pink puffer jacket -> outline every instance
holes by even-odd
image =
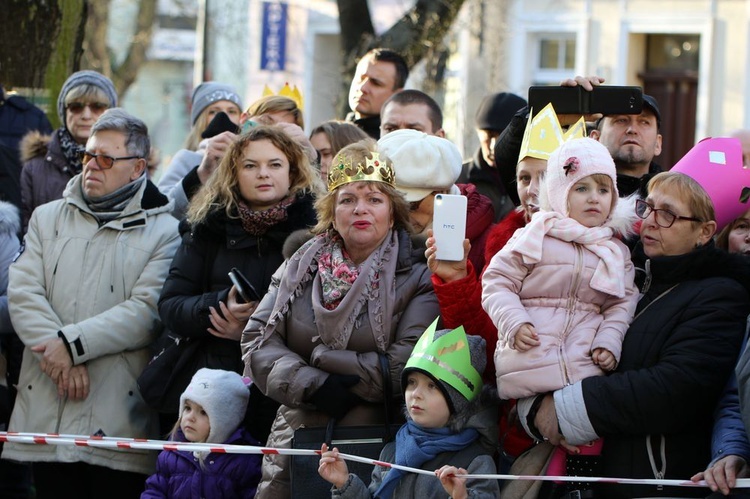
[[[558,389],[590,376],[602,375],[603,371],[591,361],[591,351],[596,348],[606,348],[619,360],[623,338],[635,311],[638,295],[634,282],[634,270],[627,247],[615,239],[625,258],[625,296],[620,298],[592,289],[589,283],[599,261],[598,257],[582,245],[563,241],[548,235],[544,237],[541,261],[532,265],[524,264],[520,255],[510,250],[510,244],[494,256],[483,275],[482,305],[498,328],[498,341],[495,353],[495,362],[499,394],[504,399],[521,398]],[[516,332],[523,323],[531,323],[539,336],[541,344],[523,353],[508,347]]]

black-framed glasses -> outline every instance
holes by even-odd
[[[669,210],[665,209],[657,209],[646,201],[638,199],[636,200],[635,209],[636,215],[645,220],[653,211],[656,224],[663,228],[670,228],[676,220],[684,220],[698,222],[702,222],[702,219],[677,215]]]
[[[86,151],[81,154],[82,164],[85,165],[89,163],[92,159],[96,159],[96,164],[103,170],[111,169],[116,161],[122,160],[137,159],[141,159],[141,156],[136,156],[114,157],[108,155],[91,153],[91,152]]]
[[[86,106],[94,113],[99,113],[103,112],[109,108],[109,104],[101,102],[90,102],[86,103],[82,102],[71,102],[66,105],[66,109],[70,110],[74,114],[78,114],[82,112]]]

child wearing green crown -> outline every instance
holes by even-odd
[[[407,422],[399,429],[394,442],[386,444],[380,455],[380,461],[433,471],[435,476],[411,473],[382,466],[375,466],[369,488],[354,474],[349,474],[346,462],[340,457],[337,449],[330,450],[323,443],[319,469],[321,477],[333,484],[332,498],[388,498],[439,497],[446,493],[455,498],[499,498],[499,486],[496,480],[461,478],[467,474],[495,474],[496,468],[493,456],[496,445],[497,396],[493,387],[483,385],[481,376],[486,364],[485,341],[477,336],[467,336],[462,328],[436,331],[437,318],[420,338],[403,370],[402,385],[405,394]]]

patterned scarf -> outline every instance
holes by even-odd
[[[248,347],[251,351],[256,349],[271,337],[278,323],[284,319],[292,303],[304,290],[308,282],[312,289],[310,306],[314,311],[315,324],[321,341],[331,349],[345,350],[353,330],[360,327],[359,319],[360,313],[365,305],[375,344],[380,352],[385,352],[388,346],[395,301],[396,270],[399,248],[397,231],[389,231],[384,240],[359,267],[359,276],[347,284],[348,290],[342,295],[334,309],[330,310],[324,306],[323,279],[319,270],[319,261],[335,246],[343,247],[343,242],[334,230],[315,237],[306,243],[288,260],[269,319],[257,339]],[[343,275],[338,275],[339,280],[348,281]],[[331,290],[329,297],[334,296]]]
[[[144,173],[137,179],[106,195],[96,198],[88,197],[83,189],[81,189],[84,200],[100,223],[103,224],[120,216],[127,205],[146,181],[148,176]]]
[[[70,134],[66,128],[59,128],[56,132],[61,151],[73,175],[81,173],[82,169],[82,164],[81,155],[85,150],[85,146],[77,143]]]
[[[244,230],[250,234],[257,236],[265,234],[267,230],[277,224],[286,220],[288,215],[287,210],[290,205],[295,201],[296,196],[292,194],[267,210],[259,211],[252,210],[244,201],[240,201],[238,207],[239,216]]]
[[[543,240],[546,235],[568,242],[580,244],[600,258],[589,285],[595,290],[621,298],[625,296],[625,257],[620,249],[614,241],[614,232],[612,228],[603,226],[588,228],[571,218],[565,217],[558,212],[540,211],[533,215],[532,219],[526,227],[520,229],[508,243],[509,250],[519,253],[523,258],[524,263],[529,264],[537,263],[541,260],[542,254]]]
[[[328,310],[334,310],[346,295],[360,274],[360,268],[351,261],[340,236],[336,234],[322,250],[318,263],[318,272],[321,282],[323,306]],[[376,272],[372,286],[377,289],[378,285],[377,280],[378,276]]]
[[[396,436],[395,445],[395,464],[416,468],[420,468],[423,464],[444,452],[457,452],[467,447],[479,437],[478,431],[473,428],[467,428],[457,433],[453,432],[449,427],[431,428],[422,428],[409,418],[406,423],[400,428]],[[398,481],[408,472],[391,468],[386,475],[380,486],[373,496],[378,499],[389,499],[398,485]]]

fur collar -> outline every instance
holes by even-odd
[[[43,134],[37,131],[31,131],[24,136],[19,146],[21,159],[22,163],[25,163],[34,158],[46,155],[53,136]]]

